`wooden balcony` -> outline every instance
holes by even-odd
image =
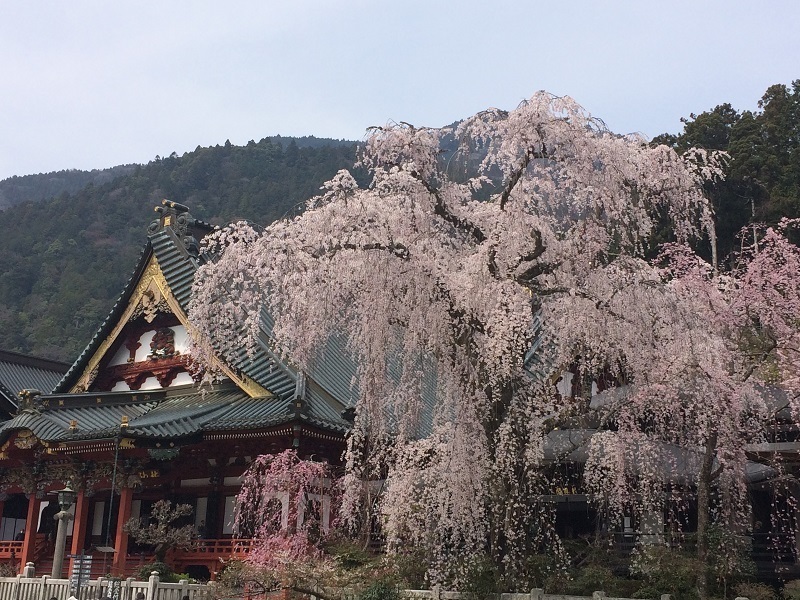
[[[10,559],[20,557],[23,549],[23,541],[0,540],[0,561],[6,561]]]
[[[211,574],[218,572],[226,561],[233,559],[245,559],[250,551],[252,543],[252,539],[236,538],[229,538],[225,539],[201,539],[196,541],[196,546],[189,550],[173,550],[166,556],[166,561],[177,572],[185,571],[188,566],[206,566]]]
[[[232,559],[245,559],[251,549],[252,539],[227,538],[225,539],[204,539],[196,541],[196,546],[189,550],[171,550],[166,557],[166,562],[177,572],[186,572],[188,567],[205,566],[212,575],[221,570],[224,563]],[[52,546],[47,544],[43,536],[37,536],[37,548],[35,562],[37,575],[49,573],[52,565]],[[14,568],[19,568],[23,545],[22,541],[0,541],[0,563],[14,563]],[[151,553],[131,553],[125,559],[125,576],[132,576],[144,566],[155,561],[155,556]],[[93,553],[92,570],[92,577],[106,576],[110,571],[113,557],[109,554]],[[64,562],[64,576],[68,575],[70,560]]]

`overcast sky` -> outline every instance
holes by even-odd
[[[681,130],[680,117],[728,102],[738,109],[754,109],[767,86],[800,78],[800,4],[799,0],[575,1],[505,0],[460,1],[412,0],[376,1],[342,0],[101,2],[97,1],[8,2],[0,4],[0,178],[72,168],[87,169],[137,162],[230,140],[235,145],[277,134],[362,139],[366,127],[392,120],[430,126],[444,125],[491,106],[510,109],[539,89],[573,97],[616,132],[643,132],[647,137]]]

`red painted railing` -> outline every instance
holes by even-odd
[[[216,557],[239,558],[245,557],[250,551],[252,540],[250,539],[230,538],[232,539],[202,539],[196,540],[196,547],[190,550],[179,552],[183,556],[197,556],[202,557],[210,554]]]
[[[18,558],[21,556],[24,542],[20,541],[0,540],[0,560],[7,560],[13,557]]]
[[[204,539],[196,541],[196,546],[189,550],[173,550],[167,554],[166,562],[179,573],[189,565],[203,565],[208,567],[210,574],[219,571],[223,562],[232,559],[244,559],[251,549],[252,539],[229,539]],[[20,561],[23,545],[22,541],[0,541],[0,562]],[[141,569],[144,565],[152,563],[156,558],[151,554],[127,555],[125,563],[125,575],[131,575]],[[92,562],[92,575],[104,575],[111,570],[113,556],[96,553]],[[47,541],[37,539],[38,558],[35,562],[38,574],[43,569],[49,571],[52,561],[52,548],[48,554],[39,546]],[[64,565],[65,573],[70,562],[66,560]]]
[[[223,562],[232,559],[244,559],[251,549],[252,540],[248,539],[230,538],[228,539],[201,539],[196,541],[196,546],[189,550],[175,550],[167,556],[167,561],[176,571],[180,571],[190,565],[204,565],[213,573],[220,570]]]

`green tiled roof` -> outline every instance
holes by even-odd
[[[231,384],[213,389],[199,390],[193,386],[148,392],[110,392],[99,394],[59,394],[42,396],[36,408],[26,409],[0,426],[0,439],[5,439],[16,430],[29,429],[42,441],[50,443],[113,438],[118,432],[123,415],[129,419],[124,434],[126,438],[158,440],[200,437],[205,432],[240,429],[263,429],[289,422],[295,418],[291,401],[274,397],[252,398]],[[76,423],[75,429],[69,428],[72,422]]]
[[[214,428],[220,430],[251,429],[269,427],[288,422],[295,418],[291,399],[271,398],[267,399],[251,398],[246,397],[238,400],[229,407],[229,409],[215,419]]]
[[[4,438],[14,431],[21,429],[29,429],[40,439],[47,442],[87,439],[101,439],[113,437],[118,429],[123,415],[132,420],[155,407],[164,394],[144,394],[140,392],[62,395],[45,395],[40,398],[39,406],[22,410],[16,416],[0,425],[0,438]],[[77,427],[74,431],[70,429],[70,424],[74,419],[77,423]],[[64,406],[60,406],[60,401],[64,401]]]
[[[47,393],[53,390],[69,366],[61,363],[10,352],[0,351],[0,410],[14,411],[18,405],[18,393],[24,389],[37,389],[43,392]]]
[[[200,264],[199,257],[185,248],[183,243],[171,228],[166,227],[151,232],[132,276],[106,319],[85,349],[55,388],[57,393],[66,393],[84,370],[88,361],[111,331],[126,308],[144,269],[152,256],[156,258],[173,295],[184,311],[188,313],[194,276]],[[277,422],[284,422],[293,414],[291,406],[297,387],[297,371],[274,354],[267,346],[272,323],[268,314],[263,312],[263,341],[259,351],[251,358],[243,350],[231,366],[256,382],[275,396],[271,399],[250,399],[242,391],[239,399],[229,398],[231,412],[215,414],[219,419],[216,425],[222,428],[258,427]],[[306,419],[318,426],[342,433],[350,426],[340,415],[341,411],[355,402],[352,392],[341,398],[342,391],[348,391],[354,368],[341,360],[333,360],[317,370],[324,384],[314,384],[314,392],[306,401]],[[196,394],[190,393],[185,398],[186,405],[180,415],[171,420],[168,427],[161,416],[168,404],[176,410],[181,400],[174,399],[167,401],[150,416],[154,421],[146,429],[136,430],[138,434],[158,437],[185,436],[198,432],[204,423]],[[213,394],[204,398],[217,398]],[[135,430],[131,422],[131,434]]]

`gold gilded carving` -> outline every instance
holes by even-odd
[[[158,311],[158,304],[161,298],[156,298],[156,294],[154,290],[148,288],[144,293],[142,297],[141,304],[144,315],[144,319],[149,323],[153,321]]]
[[[123,438],[120,440],[119,447],[121,449],[130,449],[135,448],[135,440],[130,438]]]
[[[87,391],[98,374],[99,364],[106,353],[118,338],[125,325],[134,318],[136,313],[141,314],[141,304],[146,291],[158,290],[160,298],[164,296],[163,290],[168,288],[155,256],[152,256],[148,262],[132,295],[127,307],[110,333],[100,345],[89,361],[83,373],[76,384],[72,388],[71,392],[78,393]]]
[[[39,440],[30,430],[19,430],[14,440],[14,444],[17,448],[25,450],[32,448],[36,445]]]
[[[106,353],[118,338],[126,324],[140,315],[144,314],[143,303],[146,292],[151,292],[154,299],[158,297],[157,307],[160,312],[171,312],[192,336],[197,332],[189,323],[188,319],[179,303],[174,297],[155,257],[152,256],[143,272],[126,309],[109,335],[100,345],[89,361],[85,370],[70,392],[76,393],[87,391],[98,374],[99,365]],[[272,397],[271,393],[255,382],[243,376],[239,376],[223,362],[214,357],[214,361],[221,371],[251,397]]]

